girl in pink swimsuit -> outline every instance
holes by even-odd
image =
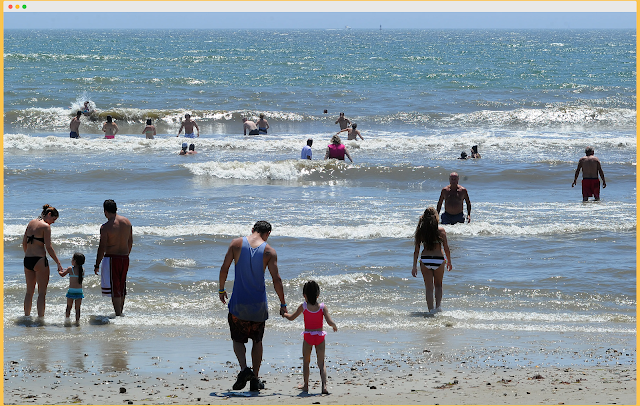
[[[326,379],[326,368],[324,363],[325,351],[325,338],[326,332],[322,331],[323,317],[336,333],[337,327],[331,318],[324,303],[317,304],[320,291],[318,284],[314,281],[308,281],[303,287],[303,295],[306,301],[301,304],[293,314],[285,313],[283,316],[290,320],[296,319],[300,314],[304,314],[305,330],[303,333],[303,371],[304,385],[301,390],[308,393],[310,360],[312,349],[315,345],[317,358],[318,367],[320,371],[323,394],[328,394]]]

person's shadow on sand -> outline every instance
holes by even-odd
[[[246,391],[242,392],[232,391],[225,392],[211,392],[209,396],[216,397],[224,398],[233,397],[251,397],[282,396],[292,396],[281,393],[271,393],[267,394],[263,393],[262,394],[258,391]]]
[[[305,398],[310,397],[323,396],[323,394],[321,393],[311,393],[303,391],[301,393],[296,396],[298,397]],[[324,395],[326,395],[325,393]]]

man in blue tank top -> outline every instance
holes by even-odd
[[[278,271],[276,251],[266,243],[272,229],[270,223],[263,221],[257,221],[252,229],[252,234],[246,237],[236,238],[231,242],[220,270],[219,283],[219,298],[225,304],[228,296],[224,287],[231,264],[235,261],[235,277],[232,294],[228,304],[229,312],[228,319],[234,351],[238,360],[241,370],[233,387],[234,391],[246,387],[246,382],[250,380],[250,390],[256,391],[264,388],[264,383],[259,380],[259,371],[262,360],[263,348],[262,341],[265,325],[265,321],[268,317],[268,310],[265,280],[265,271],[267,267],[272,277],[274,288],[280,300],[280,316],[287,312],[282,281]],[[247,366],[245,345],[250,337],[253,341],[251,353],[253,370]]]

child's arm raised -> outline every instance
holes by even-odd
[[[291,321],[295,320],[303,311],[304,310],[302,304],[301,304],[293,314],[285,313],[283,314],[283,318],[284,317]]]
[[[72,269],[72,267],[68,267],[66,270],[62,271],[58,271],[59,275],[62,277],[63,277],[70,273]]]
[[[328,325],[330,325],[333,329],[334,332],[337,332],[338,329],[336,324],[334,323],[329,314],[327,308],[325,304],[324,309],[324,311],[323,309],[325,320],[326,320]]]

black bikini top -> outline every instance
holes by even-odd
[[[35,239],[36,240],[42,242],[44,245],[44,237],[39,238],[34,235],[30,235],[32,236],[27,236],[27,241],[28,245],[29,243],[33,244]]]

